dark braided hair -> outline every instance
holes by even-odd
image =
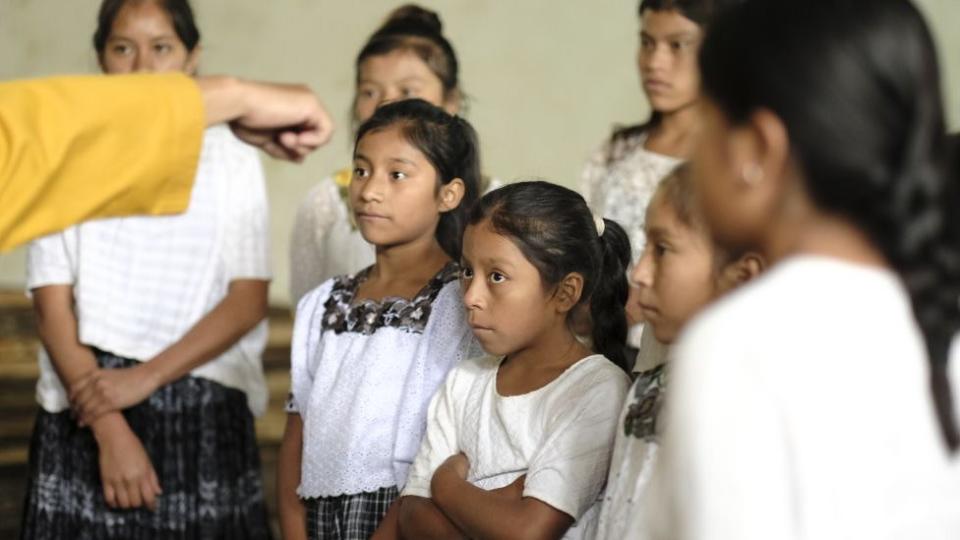
[[[419,150],[434,167],[438,178],[438,188],[458,178],[464,182],[464,195],[458,207],[442,214],[436,232],[437,242],[455,262],[461,259],[462,236],[469,210],[478,197],[480,180],[480,167],[479,144],[475,130],[465,119],[453,115],[421,99],[408,99],[384,105],[377,109],[374,115],[359,127],[355,140],[355,147],[366,134],[398,126],[404,139]]]
[[[803,171],[807,189],[820,209],[844,216],[863,230],[904,281],[929,354],[932,387],[937,415],[948,448],[955,451],[960,443],[947,374],[949,346],[960,325],[960,192],[957,173],[947,173],[948,155],[935,47],[920,12],[907,0],[809,0],[802,2],[749,1],[715,19],[700,55],[704,91],[733,122],[743,122],[758,108],[770,109],[786,124],[793,153]]]
[[[631,258],[630,242],[626,233],[615,221],[604,219],[603,235],[598,235],[593,216],[582,196],[568,188],[542,181],[530,181],[510,184],[486,194],[474,207],[469,220],[471,226],[487,220],[495,231],[511,239],[529,261],[537,268],[541,278],[548,287],[556,285],[568,274],[575,272],[584,276],[584,286],[579,305],[589,303],[592,325],[593,349],[629,372],[624,350],[627,332],[627,321],[624,307],[628,293],[626,270]]]

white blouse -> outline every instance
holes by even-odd
[[[767,274],[722,299],[693,321],[674,350],[664,414],[666,427],[648,497],[632,524],[631,537],[686,540],[711,538],[762,539],[955,539],[960,537],[960,455],[948,455],[935,415],[929,382],[927,354],[905,288],[892,272],[824,257],[797,256],[777,264]],[[960,404],[960,343],[954,342],[951,363],[954,404]]]
[[[592,211],[597,215],[616,221],[629,234],[634,259],[639,258],[645,245],[644,223],[646,209],[660,181],[683,161],[676,158],[649,151],[644,148],[647,137],[646,132],[615,141],[609,140],[592,154],[584,167],[581,177],[581,192]]]
[[[286,411],[302,416],[303,426],[301,482],[297,492],[301,498],[327,497],[375,491],[383,487],[403,486],[422,437],[429,400],[454,365],[478,350],[462,304],[457,265],[450,263],[411,300],[395,298],[355,301],[355,294],[367,271],[352,277],[333,278],[305,296],[297,308],[291,356],[291,392]]]
[[[607,473],[618,413],[630,380],[623,371],[603,356],[593,355],[579,361],[550,383],[530,393],[506,397],[496,391],[496,378],[501,359],[485,357],[468,361],[456,366],[430,404],[427,432],[401,495],[429,498],[432,474],[448,457],[462,451],[471,463],[467,481],[487,490],[504,487],[526,473],[523,496],[535,498],[574,518],[576,522],[563,538],[592,538],[595,531],[600,496]]]
[[[244,279],[270,280],[268,207],[263,172],[256,150],[238,140],[226,126],[215,126],[206,131],[190,203],[184,215],[113,218],[87,222],[32,242],[28,252],[27,291],[49,285],[72,285],[81,343],[127,358],[146,362],[182,338],[197,322],[225,298],[231,280]],[[193,370],[191,374],[246,392],[250,411],[258,415],[265,410],[268,396],[260,359],[268,338],[265,320],[218,357]],[[45,351],[41,348],[37,400],[49,413],[68,409],[67,395]]]

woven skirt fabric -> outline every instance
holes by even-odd
[[[366,540],[374,533],[391,504],[398,498],[399,492],[397,487],[393,486],[375,491],[331,497],[310,498],[303,501],[306,508],[307,531],[309,540]]]
[[[243,392],[201,378],[186,376],[158,390],[142,403],[123,411],[124,417],[143,445],[159,478],[162,493],[158,498],[155,512],[148,509],[113,509],[106,506],[100,476],[98,446],[89,428],[79,428],[69,412],[53,413],[39,411],[30,447],[28,488],[25,497],[21,534],[22,539],[49,540],[123,539],[128,540],[173,539],[262,539],[270,537],[252,415]],[[119,369],[135,366],[136,361],[96,351],[100,367]]]

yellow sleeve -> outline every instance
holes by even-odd
[[[184,74],[165,75],[84,76],[62,77],[0,83],[0,251],[88,219],[137,214],[165,214],[185,211],[189,201],[205,126],[203,102],[197,85]]]

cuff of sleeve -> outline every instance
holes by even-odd
[[[533,489],[525,488],[522,496],[534,498],[572,517],[575,522],[582,516],[582,512],[577,512],[577,506],[575,502],[567,500],[561,500],[562,498],[555,495],[544,493],[535,488]]]
[[[409,480],[400,493],[400,497],[413,496],[429,499],[431,498],[431,493],[430,488],[419,485],[412,485]]]
[[[188,207],[201,151],[205,126],[202,96],[196,83],[184,75],[176,74],[168,76],[166,97],[172,104],[170,110],[174,111],[172,121],[174,128],[167,148],[171,149],[176,166],[171,168],[169,177],[159,191],[155,202],[149,211],[153,214],[166,214],[182,212]]]

